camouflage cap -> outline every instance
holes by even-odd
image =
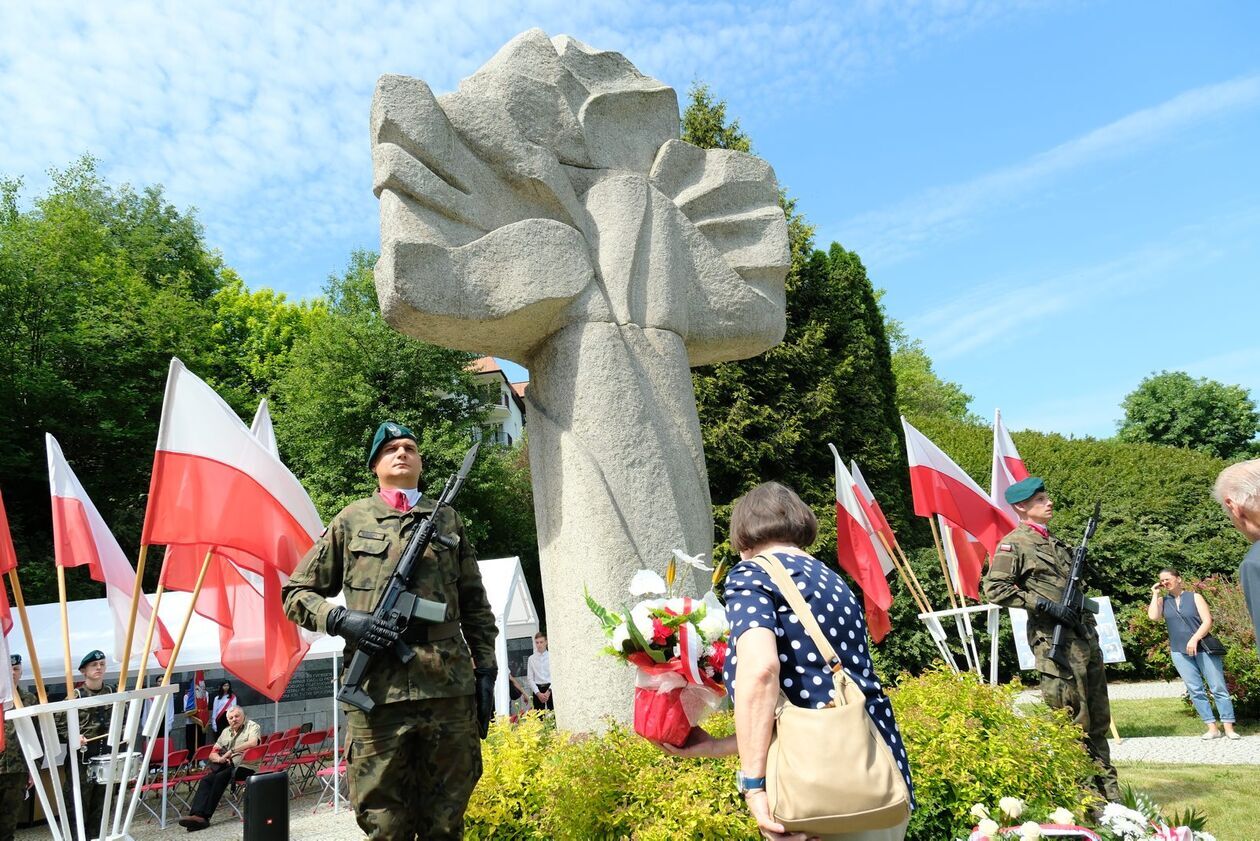
[[[86,654],[81,661],[78,668],[82,671],[84,669],[90,664],[97,661],[104,661],[106,658],[104,652],[98,649],[94,649]]]
[[[372,469],[377,456],[380,450],[388,441],[400,438],[407,438],[418,443],[417,436],[407,427],[392,421],[385,421],[379,425],[368,450],[367,464],[368,470]]]
[[[1012,485],[1004,491],[1004,497],[1007,503],[1012,505],[1024,502],[1045,489],[1044,481],[1038,477],[1028,477]]]

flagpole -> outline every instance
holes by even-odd
[[[143,579],[146,563],[148,544],[141,544],[139,551],[128,621],[123,648],[123,659],[121,664],[118,685],[125,688],[128,674],[135,626],[140,599],[143,598]],[[152,623],[150,623],[150,633],[152,629]]]
[[[143,683],[146,676],[148,661],[152,651],[152,642],[156,625],[158,621],[158,613],[162,596],[164,592],[164,584],[160,581],[155,594],[155,599],[147,629],[141,662],[138,668],[135,689],[143,689]]]
[[[945,579],[946,590],[952,608],[956,608],[959,606],[955,598],[951,578],[948,571],[940,536],[934,517],[930,516],[928,517],[938,557],[943,575]]]
[[[21,620],[28,653],[31,660],[33,675],[39,703],[47,703],[47,695],[36,650],[34,644],[34,640],[27,613],[24,597],[16,569],[11,569],[8,573],[9,579]],[[18,693],[14,693],[16,699]]]
[[[199,573],[190,602],[172,651],[168,664],[160,685],[165,686],[169,684],[185,635],[206,576],[213,552],[213,546],[207,552]]]
[[[893,563],[906,587],[910,593],[920,611],[926,613],[931,611],[912,583],[901,563],[897,558],[884,535],[879,532],[875,532]]]
[[[66,590],[65,572],[63,565],[57,564],[57,574],[62,630],[64,654],[64,663],[66,679],[66,695],[67,699],[72,697],[74,687],[68,623],[68,610]]]
[[[906,554],[894,537],[893,547],[914,584],[927,607],[929,613],[934,610],[930,600],[924,588],[918,578]]]

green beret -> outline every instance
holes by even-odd
[[[11,666],[20,666],[22,663],[22,658],[21,654],[15,654],[10,655]]]
[[[370,471],[373,467],[377,456],[381,448],[389,441],[400,438],[407,438],[418,443],[416,435],[407,427],[392,421],[385,421],[379,425],[368,450],[367,465]]]
[[[1029,477],[1012,485],[1004,491],[1005,502],[1012,505],[1024,502],[1045,489],[1044,481],[1037,477]]]
[[[106,658],[104,653],[98,649],[94,649],[86,654],[81,661],[78,668],[82,671],[84,669],[90,664],[97,661],[104,661]]]

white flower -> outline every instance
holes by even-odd
[[[1019,829],[1021,837],[1025,841],[1038,841],[1042,836],[1041,827],[1036,821],[1028,821],[1021,825]]]
[[[706,605],[706,612],[699,624],[699,630],[704,639],[708,641],[717,641],[726,636],[729,631],[729,625],[724,608],[719,604],[715,606]]]
[[[1209,833],[1205,832],[1194,832],[1193,837],[1195,841],[1216,841],[1215,837]]]
[[[1057,808],[1048,815],[1050,822],[1063,825],[1073,825],[1075,822],[1075,817],[1072,812],[1062,807]]]
[[[640,596],[652,594],[665,594],[667,590],[666,584],[659,574],[649,570],[641,569],[635,573],[629,587],[630,594],[634,596]]]
[[[657,606],[655,601],[641,601],[631,610],[630,619],[642,638],[650,643],[653,636],[653,625],[650,611]]]
[[[679,561],[699,570],[712,572],[713,568],[705,565],[702,560],[706,553],[700,553],[695,556],[690,556],[676,548],[672,550],[675,558]]]
[[[630,639],[630,633],[626,623],[622,622],[614,628],[611,637],[611,646],[618,652],[624,652],[624,646]]]
[[[977,827],[977,831],[980,835],[993,841],[998,838],[1000,828],[998,823],[990,818],[986,818],[979,821]]]
[[[1020,817],[1024,808],[1024,801],[1018,798],[1008,796],[1000,799],[998,804],[1000,811],[1013,820]]]
[[[990,817],[989,811],[983,804],[977,803],[972,806],[970,810],[970,815],[978,820],[981,820]]]

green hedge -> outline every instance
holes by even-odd
[[[531,714],[515,725],[497,720],[483,748],[485,771],[468,807],[466,836],[471,839],[756,839],[758,833],[733,785],[737,759],[680,759],[667,755],[623,727],[613,726],[604,734],[578,737],[554,729],[546,720]],[[1034,813],[1043,814],[1060,805],[1081,815],[1092,798],[1085,787],[1094,771],[1079,741],[1080,732],[1061,715],[1039,707],[1013,708],[1018,685],[989,687],[971,675],[957,677],[944,670],[931,670],[919,677],[905,677],[890,694],[910,757],[919,806],[911,821],[908,838],[935,841],[966,836],[973,822],[967,812],[974,802],[993,802],[1005,795],[1023,798]],[[733,719],[728,712],[715,715],[705,726],[719,736],[732,733]],[[845,773],[842,759],[835,772]]]

